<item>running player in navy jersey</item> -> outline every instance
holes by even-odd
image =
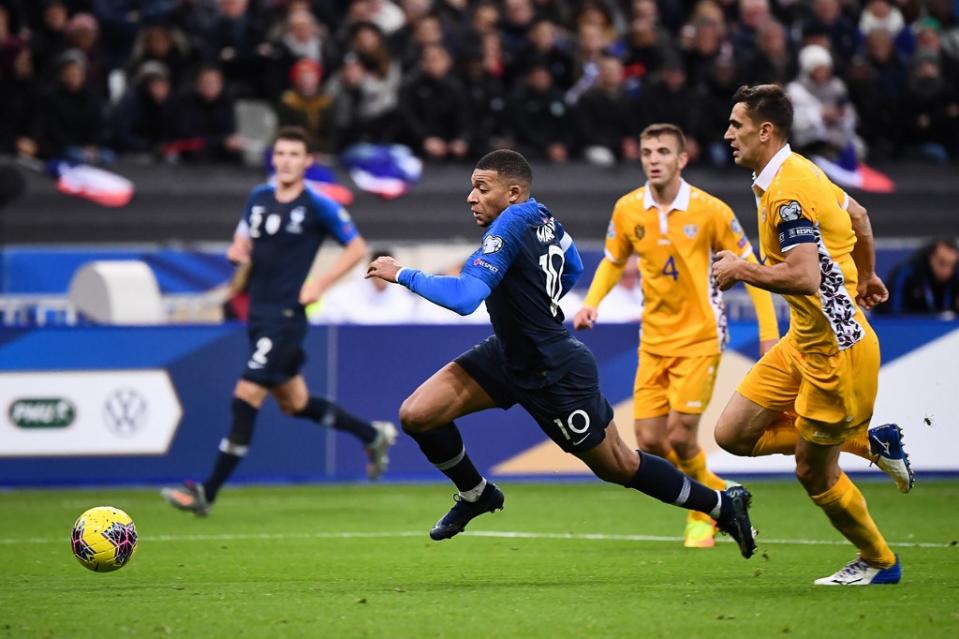
[[[369,458],[367,473],[372,480],[383,474],[388,462],[387,451],[396,439],[396,428],[389,422],[367,422],[356,418],[326,399],[310,395],[300,370],[306,358],[301,345],[307,330],[305,307],[319,299],[325,291],[365,257],[368,249],[346,210],[332,200],[305,187],[304,173],[311,160],[306,131],[292,127],[281,129],[274,144],[272,157],[276,172],[276,184],[254,187],[227,255],[232,262],[249,266],[250,317],[248,331],[250,350],[244,371],[233,392],[231,430],[220,444],[218,457],[210,475],[203,483],[187,482],[182,487],[164,488],[162,494],[174,507],[201,515],[208,514],[219,490],[248,451],[257,414],[267,396],[272,394],[284,412],[351,433],[363,443]],[[318,249],[329,235],[345,248],[328,271],[310,274]]]
[[[584,269],[572,239],[544,205],[530,197],[532,170],[522,154],[500,149],[481,158],[473,171],[468,202],[477,225],[486,228],[481,247],[469,257],[459,276],[433,276],[400,265],[391,257],[381,257],[370,264],[367,276],[401,284],[426,299],[466,316],[485,300],[495,334],[440,369],[405,400],[399,411],[403,430],[417,442],[425,456],[456,485],[455,505],[429,532],[434,540],[448,539],[462,531],[475,516],[503,508],[504,494],[493,484],[485,480],[472,463],[453,419],[478,411],[520,403],[554,442],[586,463],[600,479],[640,491],[668,503],[710,514],[737,542],[744,557],[750,557],[756,546],[748,515],[750,495],[741,485],[722,491],[713,490],[685,476],[665,459],[627,447],[618,434],[610,405],[599,390],[597,364],[590,350],[568,334],[559,302]]]

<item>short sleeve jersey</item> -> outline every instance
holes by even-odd
[[[605,243],[605,257],[615,264],[623,265],[632,253],[637,254],[644,298],[644,307],[640,349],[653,354],[688,357],[720,354],[727,342],[728,334],[722,295],[713,278],[711,268],[713,255],[720,250],[729,250],[741,256],[750,255],[752,248],[732,210],[722,201],[683,181],[675,201],[667,207],[658,208],[646,185],[620,198],[614,208]]]
[[[532,199],[509,207],[496,218],[483,236],[482,246],[469,257],[461,273],[482,279],[492,291],[485,301],[494,332],[502,344],[510,372],[515,380],[523,386],[537,387],[551,383],[562,377],[573,352],[570,345],[571,338],[563,324],[564,316],[558,304],[563,291],[562,277],[565,265],[565,250],[573,241],[545,206]]]
[[[255,315],[299,308],[299,292],[310,270],[318,250],[326,237],[331,235],[340,245],[345,245],[359,235],[347,211],[336,202],[307,188],[294,200],[284,203],[276,201],[274,186],[261,184],[252,191],[245,208],[237,233],[247,234],[252,243],[252,266],[249,282],[251,315]]]
[[[820,168],[804,157],[795,153],[787,145],[773,157],[754,182],[753,188],[757,196],[761,254],[765,264],[774,265],[785,261],[787,252],[802,244],[814,244],[817,248],[821,279],[820,289],[816,295],[784,295],[791,308],[789,334],[801,351],[829,353],[849,348],[864,337],[865,317],[855,302],[858,273],[851,253],[857,240],[846,208],[848,197],[844,191],[829,180]]]

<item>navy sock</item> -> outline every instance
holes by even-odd
[[[212,503],[215,499],[219,490],[233,472],[240,461],[246,454],[251,440],[258,409],[242,399],[234,397],[231,404],[231,408],[233,419],[229,436],[220,441],[220,451],[210,475],[203,483],[204,491],[207,500]]]
[[[716,519],[728,514],[729,504],[723,493],[710,488],[686,476],[665,459],[639,450],[640,458],[639,470],[627,486],[667,503],[687,509],[700,511],[709,514]]]
[[[337,405],[325,399],[317,397],[310,397],[306,405],[296,416],[305,417],[326,426],[353,434],[365,444],[371,444],[376,439],[377,431],[370,423],[362,420],[345,411]]]
[[[466,452],[462,438],[454,422],[450,423],[429,431],[409,434],[417,443],[428,460],[432,463],[454,483],[459,491],[464,492],[471,490],[481,483],[483,478],[473,464]]]

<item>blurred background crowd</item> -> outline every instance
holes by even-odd
[[[920,157],[942,162],[959,159],[959,4],[951,0],[631,0],[83,0],[0,0],[0,153],[108,164],[120,153],[148,160],[236,162],[245,143],[236,122],[236,101],[256,100],[275,111],[279,124],[306,125],[319,151],[332,155],[357,142],[404,143],[429,161],[474,157],[496,147],[511,146],[537,159],[560,163],[577,157],[601,165],[638,159],[636,133],[650,122],[676,122],[688,132],[692,160],[722,166],[730,157],[722,142],[731,94],[740,83],[777,82],[787,86],[796,106],[794,147],[839,159],[845,154],[872,160]]]

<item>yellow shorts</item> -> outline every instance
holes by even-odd
[[[796,423],[802,438],[813,443],[825,445],[839,444],[865,430],[869,425],[877,392],[880,355],[878,339],[867,323],[864,338],[852,347],[834,354],[802,353],[790,337],[785,337],[754,365],[737,389],[740,394],[765,408],[796,413]]]
[[[690,357],[674,357],[652,354],[641,350],[639,354],[639,362],[634,384],[634,419],[644,419],[666,415],[672,410],[683,413],[702,414],[710,400],[721,355]]]

